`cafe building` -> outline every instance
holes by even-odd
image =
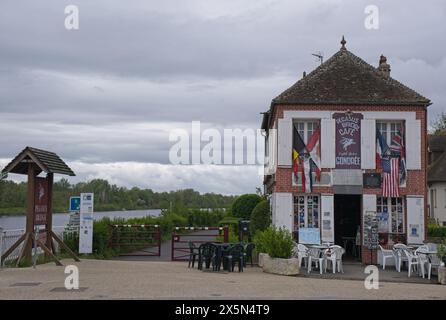
[[[272,100],[269,110],[263,113],[262,127],[265,131],[265,165],[264,188],[270,199],[273,225],[291,230],[299,242],[304,237],[317,241],[334,243],[346,248],[347,253],[366,263],[377,262],[378,244],[389,245],[398,242],[418,244],[425,240],[427,220],[426,208],[427,120],[427,107],[431,104],[429,100],[391,77],[391,68],[384,56],[377,57],[378,66],[371,65],[349,51],[343,37],[340,50],[310,73],[305,75],[292,86]]]

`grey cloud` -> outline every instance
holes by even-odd
[[[169,129],[189,126],[191,121],[198,120],[221,129],[225,127],[260,127],[261,113],[268,108],[271,100],[301,77],[303,71],[309,72],[319,64],[310,54],[322,50],[326,59],[338,50],[341,34],[346,36],[347,48],[373,65],[377,65],[380,53],[387,55],[394,77],[432,100],[434,104],[428,109],[431,118],[445,109],[446,46],[443,40],[446,33],[446,5],[444,1],[372,1],[380,10],[380,29],[367,31],[364,27],[364,9],[370,1],[310,0],[203,1],[199,0],[158,2],[142,0],[127,1],[64,1],[56,0],[24,1],[25,6],[11,0],[2,0],[0,14],[0,147],[0,158],[9,158],[28,144],[56,151],[69,161],[80,161],[84,166],[82,178],[105,175],[104,163],[127,163],[128,171],[136,163],[167,163]],[[80,31],[64,30],[64,6],[75,3],[80,8]],[[231,177],[228,170],[225,177],[208,175],[205,187],[231,190],[239,178],[236,174]],[[128,174],[119,178],[121,184],[144,184],[143,179]],[[199,183],[175,175],[178,185]],[[162,171],[167,178],[173,169],[167,166]],[[186,175],[195,172],[190,168],[181,172]],[[250,184],[245,180],[243,189]]]

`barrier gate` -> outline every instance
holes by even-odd
[[[160,256],[161,252],[161,237],[159,225],[110,225],[111,229],[111,235],[109,243],[110,247],[119,251],[122,251],[121,256]]]
[[[171,252],[171,261],[188,261],[190,252],[189,243],[190,241],[197,247],[203,243],[210,242],[221,242],[225,243],[229,242],[229,226],[223,227],[177,227],[172,231]]]

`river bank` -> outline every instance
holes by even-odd
[[[147,210],[132,210],[110,211],[102,211],[94,213],[94,219],[99,220],[105,217],[109,217],[110,219],[117,218],[135,218],[149,216],[159,216],[161,213],[161,209],[151,209]],[[17,229],[21,229],[25,227],[26,215],[4,215],[0,214],[0,227],[6,230]],[[53,213],[53,226],[65,226],[69,221],[69,213]]]

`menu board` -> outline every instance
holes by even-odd
[[[367,211],[364,213],[363,222],[363,245],[367,248],[372,250],[377,249],[378,249],[379,243],[378,224],[378,220],[376,212],[372,211]]]
[[[299,227],[299,243],[304,244],[320,244],[321,242],[320,233],[320,229],[318,228],[305,228],[301,227],[300,229]]]

